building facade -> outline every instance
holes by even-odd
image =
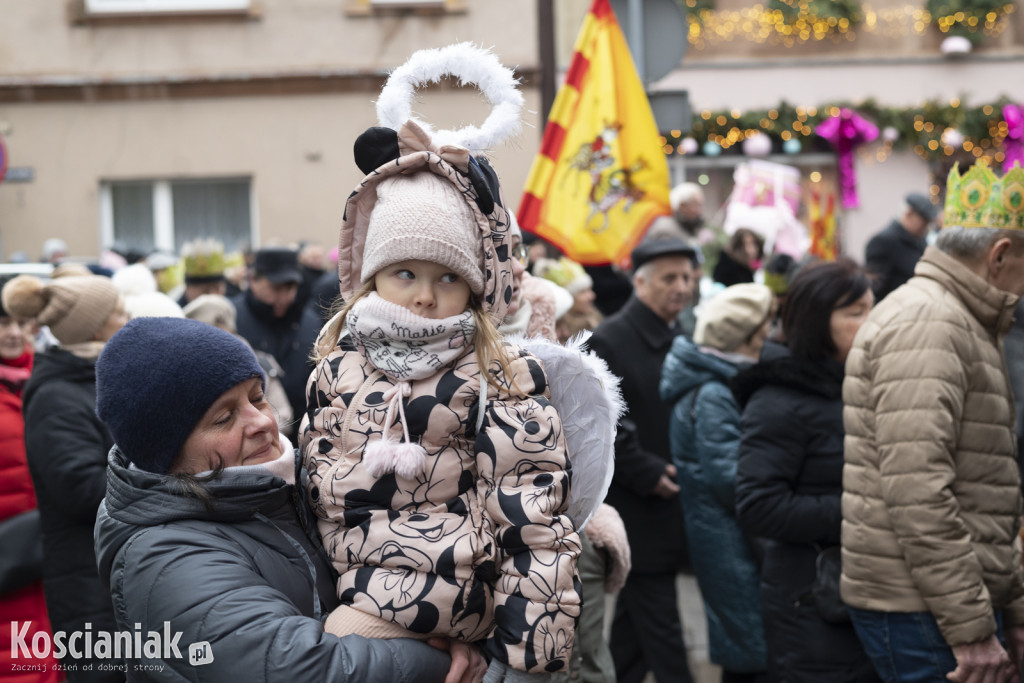
[[[0,133],[6,148],[8,175],[0,185],[0,260],[22,250],[35,260],[46,237],[65,238],[73,256],[90,257],[117,241],[139,249],[177,249],[198,235],[222,238],[228,248],[305,241],[334,244],[346,198],[361,177],[351,154],[355,137],[376,121],[373,103],[388,73],[417,49],[470,40],[490,48],[521,77],[529,123],[520,139],[492,154],[510,199],[518,197],[539,139],[535,0],[472,1],[466,0],[119,0],[0,0]],[[441,129],[482,122],[489,110],[477,90],[445,84],[423,90],[413,111]]]
[[[867,118],[877,111],[906,122],[895,141],[884,136],[855,150],[854,161],[860,206],[837,211],[842,253],[862,261],[865,242],[901,211],[903,195],[911,191],[931,193],[936,202],[942,201],[945,176],[953,161],[970,162],[983,150],[996,168],[1001,164],[990,153],[1006,145],[999,106],[991,107],[991,133],[983,130],[984,140],[970,138],[971,128],[978,129],[978,107],[1006,101],[1024,105],[1024,6],[1011,0],[981,16],[972,30],[970,52],[950,51],[939,23],[927,10],[944,4],[925,0],[823,0],[811,3],[794,0],[764,0],[756,4],[739,0],[679,0],[680,6],[691,8],[689,48],[678,68],[648,86],[651,91],[687,90],[696,123],[703,115],[728,119],[725,129],[754,112],[774,113],[787,106],[819,115],[827,105],[868,105]],[[721,225],[735,167],[747,159],[739,141],[710,157],[702,151],[708,139],[706,127],[693,130],[664,130],[674,183],[685,179],[705,184],[707,217],[712,224]],[[776,141],[768,160],[794,166],[801,171],[805,209],[814,194],[835,196],[839,207],[836,152],[813,134],[812,114],[794,143],[781,150],[778,126],[767,130]],[[578,24],[590,0],[558,0],[563,19],[559,27],[560,63],[566,62],[571,45],[570,27]],[[832,15],[834,23],[798,24],[781,16],[785,5],[818,8]],[[967,134],[957,145],[946,145],[955,132],[933,151],[926,146],[943,135],[940,122]],[[692,135],[691,153],[681,153],[679,142]],[[998,4],[969,0],[961,7],[992,7]],[[928,128],[917,133],[910,123]],[[853,18],[843,26],[844,12]],[[921,123],[912,119],[919,111]]]
[[[142,249],[176,249],[195,236],[219,236],[229,248],[301,241],[334,242],[346,197],[361,177],[351,156],[357,134],[376,123],[373,102],[389,72],[417,49],[470,40],[490,48],[519,75],[527,102],[523,135],[492,153],[509,201],[516,206],[543,130],[542,75],[564,73],[588,0],[0,0],[0,132],[9,172],[0,186],[0,260],[19,250],[36,259],[46,237],[63,237],[74,255],[90,258],[117,241]],[[942,52],[943,35],[927,17],[925,0],[834,0],[837,7],[858,9],[861,18],[843,30],[835,24],[820,36],[781,35],[766,3],[750,5],[737,0],[682,0],[706,9],[690,27],[689,48],[678,68],[650,85],[653,91],[686,90],[697,122],[704,113],[767,111],[787,103],[811,111],[830,104],[871,102],[894,110],[936,103],[1024,102],[1024,10],[1011,1],[968,54]],[[882,138],[857,150],[855,160],[861,206],[837,212],[844,253],[859,259],[870,236],[900,211],[901,196],[910,191],[941,193],[941,176],[963,148],[945,158],[915,152],[905,137],[895,144]],[[732,186],[732,172],[745,158],[738,143],[714,156],[702,153],[707,137],[696,136],[697,152],[683,154],[679,140],[692,132],[665,130],[674,183],[688,178],[705,184],[710,222],[719,223]],[[446,84],[423,90],[414,111],[441,128],[482,122],[488,106],[475,90]],[[801,169],[804,196],[837,194],[836,155],[806,133],[798,151],[775,149],[769,158]],[[555,50],[546,52],[540,35],[549,30]]]

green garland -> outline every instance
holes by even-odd
[[[933,23],[944,33],[966,37],[974,46],[978,46],[984,39],[984,28],[990,28],[999,21],[1001,15],[1014,11],[1014,0],[927,0],[925,8],[931,16]]]
[[[767,4],[767,10],[780,12],[786,23],[790,25],[794,25],[801,21],[812,23],[817,20],[826,22],[835,29],[840,20],[844,19],[851,25],[859,24],[863,17],[860,4],[857,0],[769,0]]]
[[[828,149],[828,143],[814,134],[814,128],[838,108],[849,107],[874,123],[882,130],[892,127],[899,135],[892,143],[893,149],[911,149],[927,160],[937,160],[951,156],[941,138],[947,128],[957,129],[964,138],[964,148],[971,152],[977,146],[985,157],[998,151],[1006,134],[1001,108],[1012,100],[1003,96],[990,104],[970,106],[960,101],[948,102],[929,101],[920,106],[903,108],[882,106],[872,98],[858,103],[835,102],[816,107],[797,107],[783,101],[777,107],[739,112],[726,110],[695,112],[693,128],[689,131],[672,131],[680,134],[666,136],[666,143],[676,148],[684,137],[692,137],[699,142],[709,140],[717,142],[727,149],[739,145],[744,138],[755,132],[766,133],[775,140],[795,139],[800,141],[805,151],[811,148]]]
[[[715,7],[715,0],[675,0],[690,19],[695,20],[699,22],[701,17],[702,12],[714,11]]]

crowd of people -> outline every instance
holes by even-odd
[[[940,212],[925,195],[910,193],[902,214],[869,243],[863,268],[847,257],[827,263],[767,253],[756,229],[737,229],[711,264],[698,239],[703,213],[701,187],[687,183],[672,190],[673,207],[632,250],[629,266],[582,267],[520,230],[486,157],[443,145],[411,119],[397,129],[372,128],[355,145],[365,178],[349,197],[336,251],[313,244],[263,247],[235,259],[213,238],[189,242],[179,256],[120,248],[103,263],[82,265],[55,239],[44,244],[52,275],[10,277],[0,292],[0,664],[27,681],[270,680],[622,683],[693,681],[676,592],[680,572],[695,575],[707,615],[710,656],[725,683],[867,683],[875,681],[1004,681],[1020,675],[1024,656],[1024,570],[1020,545],[1021,490],[1012,386],[1021,374],[1002,346],[1024,287],[1024,221],[1018,200],[967,206],[961,188],[1024,188],[1018,169],[1004,181],[983,166],[951,175],[943,228],[928,246]],[[41,651],[36,634],[165,631],[213,653],[201,662],[163,650]],[[594,380],[613,417],[565,405],[564,383]],[[609,457],[579,461],[574,435],[587,430]],[[606,596],[614,596],[610,635],[604,634]],[[566,359],[567,366],[541,362],[542,348]]]

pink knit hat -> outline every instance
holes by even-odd
[[[397,175],[386,178],[377,185],[377,200],[370,215],[360,276],[360,282],[365,283],[384,267],[407,260],[422,260],[447,266],[465,280],[473,293],[480,295],[484,289],[483,246],[477,219],[466,199],[454,184],[427,170],[409,175]]]

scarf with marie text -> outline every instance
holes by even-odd
[[[357,345],[372,365],[396,382],[422,379],[432,376],[442,367],[457,359],[472,342],[475,331],[475,321],[471,309],[444,319],[432,319],[419,316],[400,305],[386,301],[375,291],[355,303],[347,314],[346,325]]]

